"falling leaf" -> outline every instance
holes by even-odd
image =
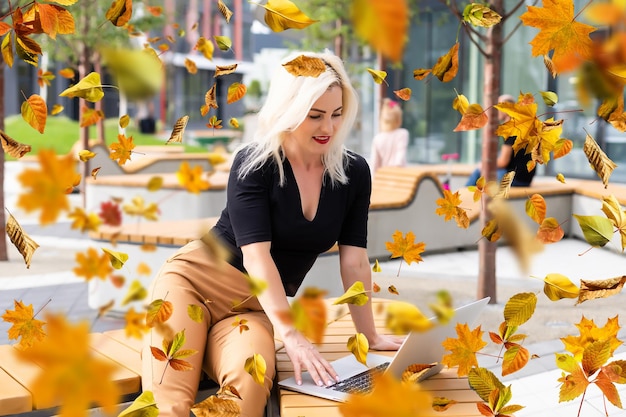
[[[114,25],[118,27],[124,26],[126,24],[130,21],[132,14],[132,0],[113,0],[113,1],[110,7],[107,11],[105,17]]]
[[[353,354],[357,361],[367,366],[367,356],[369,349],[369,343],[366,337],[361,333],[357,333],[348,339],[347,346],[348,350]]]
[[[392,333],[397,335],[406,334],[412,331],[419,332],[424,332],[432,328],[435,324],[430,319],[423,314],[419,308],[414,305],[407,302],[399,301],[390,303],[387,307],[386,314],[385,325]]]
[[[447,53],[439,58],[437,62],[432,69],[432,74],[436,76],[440,81],[444,82],[448,82],[455,78],[457,74],[458,70],[458,54],[459,44],[457,41],[450,49]]]
[[[189,362],[182,360],[185,358],[197,354],[197,351],[193,349],[182,349],[186,341],[185,332],[185,328],[175,334],[172,340],[163,340],[163,350],[153,346],[150,346],[151,352],[153,357],[158,360],[167,362],[165,369],[164,367],[163,376],[168,366],[177,371],[189,371],[193,369],[193,367]]]
[[[130,204],[125,204],[122,208],[125,213],[132,216],[140,216],[148,220],[154,221],[158,220],[158,206],[154,203],[150,203],[146,205],[144,200],[141,196],[137,196],[132,199]]]
[[[409,38],[409,8],[405,0],[376,0],[372,1],[356,0],[351,4],[351,14],[354,31],[358,36],[364,40],[376,51],[393,62],[401,62],[405,46]]]
[[[564,184],[566,183],[565,178],[563,174],[562,173],[558,173],[556,176],[556,179],[560,182]]]
[[[171,133],[170,137],[166,143],[166,144],[174,142],[181,143],[183,140],[184,133],[189,117],[188,115],[184,115],[178,119],[175,123]]]
[[[235,129],[238,129],[240,126],[238,119],[233,117],[229,119],[229,125]]]
[[[106,254],[100,255],[96,249],[90,246],[85,253],[79,252],[76,253],[76,261],[78,265],[77,267],[73,268],[73,272],[78,276],[84,277],[88,281],[95,277],[104,280],[113,270],[111,266],[109,258]]]
[[[394,285],[390,285],[388,288],[388,292],[395,295],[399,295],[399,293],[395,286]]]
[[[203,38],[205,37],[200,37],[197,41],[195,47],[195,49],[201,52],[205,58],[211,61],[212,61],[213,58],[214,48],[213,42],[209,39]]]
[[[327,291],[312,287],[307,287],[298,298],[292,301],[288,315],[289,322],[306,337],[314,343],[323,343],[324,333],[328,322],[325,298]]]
[[[501,16],[486,5],[475,3],[469,3],[464,9],[462,14],[463,18],[463,21],[469,23],[474,26],[486,27],[487,28],[498,24],[501,20]]]
[[[433,70],[429,69],[419,68],[420,69],[415,69],[413,72],[413,77],[417,80],[421,80],[428,76],[432,71]]]
[[[544,219],[541,224],[537,232],[536,236],[539,241],[545,244],[550,243],[554,243],[560,241],[564,236],[564,231],[558,221],[558,220],[552,217]]]
[[[47,117],[47,112],[48,112],[46,103],[42,97],[36,94],[34,94],[21,104],[21,114],[23,119],[33,128],[43,134],[45,128]]]
[[[488,117],[482,108],[479,104],[471,104],[463,109],[462,117],[458,124],[453,131],[457,132],[460,131],[464,131],[480,129],[486,125],[488,121]]]
[[[75,77],[75,73],[73,69],[67,67],[62,69],[58,72],[61,77],[68,79],[72,79]]]
[[[578,300],[576,304],[579,304],[585,301],[601,298],[606,298],[621,293],[623,287],[626,282],[626,276],[619,276],[619,277],[607,279],[590,281],[586,280],[581,280],[580,289],[578,296]]]
[[[22,157],[31,151],[31,146],[19,143],[13,139],[0,129],[0,142],[4,151],[13,157],[18,159]]]
[[[456,404],[458,404],[458,402],[454,400],[443,397],[435,397],[434,399],[433,397],[432,407],[434,411],[439,412],[445,412]]]
[[[626,247],[626,211],[622,210],[622,207],[620,203],[614,195],[609,195],[602,198],[603,199],[602,210],[614,226],[621,237],[622,252]]]
[[[189,304],[187,307],[187,311],[188,315],[194,322],[201,323],[204,321],[204,310],[199,305]]]
[[[145,275],[149,276],[151,273],[151,269],[149,265],[144,262],[140,262],[137,266],[137,274],[140,275]]]
[[[32,304],[25,306],[22,301],[14,300],[14,310],[6,310],[2,316],[2,320],[13,324],[8,330],[8,336],[9,340],[20,339],[17,345],[18,349],[25,349],[29,348],[36,342],[43,340],[46,335],[43,327],[46,323],[35,318]]]
[[[374,265],[372,267],[372,271],[377,273],[382,271],[382,269],[379,264],[378,259],[376,259]]]
[[[100,51],[108,73],[110,73],[119,89],[129,100],[149,100],[161,91],[164,83],[164,65],[152,48],[140,49],[116,48],[102,48]]]
[[[192,169],[187,161],[183,161],[181,164],[179,169],[176,173],[176,177],[180,185],[184,187],[190,193],[198,194],[202,191],[207,190],[211,186],[209,182],[202,178],[203,174],[201,165],[196,165]]]
[[[218,117],[214,115],[209,119],[209,123],[207,123],[207,127],[214,129],[220,129],[224,127],[221,124],[222,120],[217,118]]]
[[[152,391],[143,391],[129,406],[120,413],[117,417],[158,417],[159,411],[155,400]]]
[[[373,79],[376,84],[381,84],[384,82],[386,83],[385,79],[387,75],[387,72],[383,70],[376,70],[369,68],[367,68],[368,74],[369,72]]]
[[[174,305],[169,301],[161,299],[156,299],[151,302],[148,306],[146,316],[146,325],[150,327],[154,327],[158,323],[164,323],[170,318],[173,313],[174,309]]]
[[[533,220],[537,223],[541,224],[545,218],[546,214],[546,203],[543,197],[539,194],[535,193],[530,198],[526,200],[525,207],[526,214]]]
[[[216,66],[215,69],[214,78],[216,78],[220,76],[230,74],[236,71],[238,64],[233,64],[229,65],[221,66]]]
[[[583,233],[585,240],[592,246],[597,247],[601,247],[610,242],[613,236],[614,230],[612,222],[608,218],[600,216],[586,216],[573,214],[573,216],[577,221]]]
[[[344,294],[336,299],[333,303],[334,305],[343,304],[345,303],[360,306],[364,305],[368,302],[369,298],[364,288],[364,284],[360,281],[356,281]]]
[[[256,353],[251,357],[247,358],[244,365],[244,369],[251,375],[254,381],[261,385],[264,385],[264,382],[267,365],[265,360],[262,355]]]
[[[220,12],[225,19],[228,24],[233,14],[231,10],[226,6],[222,0],[218,0],[218,4],[217,5]]]
[[[585,140],[583,147],[583,151],[587,157],[589,162],[594,170],[601,179],[606,189],[607,187],[609,178],[612,172],[617,166],[604,152],[590,134],[587,134]]]
[[[288,0],[270,0],[265,4],[254,3],[266,9],[265,14],[264,21],[273,32],[280,32],[289,29],[302,29],[318,21],[316,20],[312,20],[301,11],[295,4]]]
[[[111,151],[109,155],[110,159],[117,161],[119,165],[124,165],[129,159],[130,161],[132,151],[135,147],[132,136],[127,138],[124,134],[118,134],[118,143],[112,143],[108,146]]]
[[[457,367],[457,373],[459,377],[466,376],[473,367],[478,367],[478,363],[475,354],[488,344],[482,340],[483,331],[479,325],[474,330],[470,331],[468,325],[464,323],[456,323],[457,338],[448,338],[442,342],[443,347],[452,353],[443,355],[442,362],[445,366],[452,367]]]
[[[100,110],[93,109],[86,106],[82,106],[81,110],[79,127],[87,127],[95,124],[99,121],[104,119],[104,113]]]
[[[239,404],[231,399],[227,398],[221,398],[215,395],[211,395],[199,403],[192,405],[191,410],[195,417],[213,417],[217,416],[224,417],[241,417],[241,408]]]
[[[227,104],[230,104],[239,100],[246,94],[247,89],[245,85],[238,82],[234,82],[228,87],[227,100]]]
[[[63,106],[59,104],[54,104],[51,110],[50,109],[50,114],[53,116],[60,114],[64,109],[64,106]]]
[[[149,328],[146,323],[146,313],[142,312],[137,312],[131,307],[126,313],[124,317],[125,323],[125,333],[126,337],[139,339],[142,340],[144,336],[149,330]]]
[[[300,76],[317,77],[326,71],[327,67],[323,60],[317,57],[311,57],[304,55],[300,55],[284,64],[283,67],[291,74],[296,77]]]
[[[230,38],[226,36],[214,36],[214,38],[219,49],[223,51],[228,51],[232,46],[232,42]]]
[[[546,105],[551,107],[558,103],[558,96],[556,93],[549,91],[540,91],[540,94],[543,100]]]
[[[470,369],[468,376],[468,381],[470,386],[484,402],[489,402],[491,394],[495,389],[501,390],[505,388],[501,381],[488,369],[480,367]]]
[[[147,297],[148,293],[145,287],[138,280],[134,280],[130,285],[128,290],[121,303],[122,305],[126,305],[131,302],[136,301],[142,301]]]
[[[97,154],[89,150],[80,150],[78,153],[79,160],[83,162],[85,162],[89,160],[94,158],[96,155]]]
[[[443,190],[445,197],[436,199],[436,204],[439,206],[436,210],[436,214],[443,215],[446,222],[453,218],[454,218],[458,226],[465,229],[469,227],[469,218],[466,212],[460,205],[462,202],[460,197],[459,190],[453,193],[449,190]]]
[[[375,293],[379,293],[381,289],[380,287],[377,283],[373,282],[372,287],[372,292]]]
[[[188,73],[194,75],[192,74],[197,74],[198,70],[196,63],[192,60],[188,58],[185,58],[184,63],[184,65]]]
[[[91,102],[99,102],[104,96],[101,83],[100,74],[95,72],[91,72],[76,84],[68,88],[58,95],[60,96],[73,98],[78,97]]]
[[[122,221],[122,214],[120,208],[118,204],[112,201],[103,201],[100,206],[100,211],[98,215],[102,220],[104,224],[115,227],[121,225]]]
[[[419,263],[423,261],[421,254],[425,249],[425,244],[422,242],[414,243],[415,237],[414,233],[410,231],[403,237],[402,231],[396,230],[392,236],[393,242],[385,242],[385,244],[387,251],[391,252],[391,259],[395,258],[402,257],[405,262],[410,265],[413,262]]]
[[[396,96],[405,101],[406,101],[410,100],[412,92],[413,91],[409,88],[404,88],[402,89],[393,91]]]
[[[589,58],[592,44],[589,34],[594,31],[595,27],[575,21],[574,3],[566,0],[543,0],[543,7],[527,6],[527,11],[519,17],[524,25],[538,28],[540,32],[531,41],[533,56],[548,55],[553,50],[551,58],[557,72],[561,72],[569,69],[562,66],[564,59],[569,55],[573,54],[583,59]]]
[[[157,175],[150,178],[147,183],[146,189],[151,192],[154,192],[159,190],[162,188],[164,180],[162,176],[158,175]]]
[[[547,274],[544,280],[545,284],[543,290],[546,296],[552,301],[557,301],[564,298],[577,298],[579,295],[579,288],[571,282],[566,276],[556,273]]]
[[[119,126],[124,129],[125,128],[127,128],[130,122],[130,117],[128,114],[124,114],[126,115],[121,116],[119,120]]]
[[[102,248],[102,251],[108,256],[111,266],[115,269],[121,269],[126,261],[128,260],[128,254],[121,252],[105,248]]]
[[[33,254],[39,246],[21,227],[18,222],[12,214],[9,214],[5,228],[9,238],[22,256],[28,269],[30,266]]]
[[[251,295],[256,297],[263,293],[267,288],[268,285],[266,280],[254,278],[245,273],[244,275],[249,287]]]
[[[97,231],[101,223],[100,217],[95,213],[92,212],[90,213],[85,212],[82,208],[78,207],[74,207],[74,210],[68,214],[68,218],[72,219],[71,229],[78,229],[82,233],[89,231]]]
[[[239,317],[236,317],[234,322],[232,323],[233,327],[239,328],[240,335],[243,331],[247,331],[249,330],[249,326],[247,324],[248,320],[244,319],[239,319]]]
[[[535,294],[530,292],[528,293],[519,293],[511,297],[506,304],[503,312],[506,323],[510,326],[520,326],[531,318],[536,308],[537,298]]]

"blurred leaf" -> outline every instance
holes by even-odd
[[[159,411],[155,400],[152,391],[143,391],[132,403],[132,404],[120,413],[117,417],[158,417]]]
[[[302,29],[318,21],[316,20],[312,20],[301,11],[295,4],[288,0],[270,0],[265,4],[256,4],[266,9],[264,18],[265,22],[273,32],[280,32],[289,29]]]
[[[361,333],[357,333],[348,339],[347,346],[348,350],[353,354],[357,361],[367,366],[367,356],[369,349],[369,344],[367,338]]]

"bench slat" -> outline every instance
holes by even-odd
[[[0,385],[2,392],[0,399],[0,414],[13,414],[27,412],[31,411],[33,406],[31,393],[21,385],[4,370],[0,369]]]

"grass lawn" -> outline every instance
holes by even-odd
[[[41,148],[54,149],[57,154],[63,155],[69,153],[72,147],[79,137],[79,127],[78,122],[63,116],[56,116],[48,117],[44,133],[41,134],[25,122],[20,114],[5,118],[5,133],[18,142],[30,145],[32,149],[29,155],[36,155]],[[156,135],[140,133],[137,128],[129,126],[126,130],[126,137],[132,136],[135,145],[163,145],[167,139],[160,138]],[[105,123],[105,138],[107,145],[117,141],[118,129],[118,119],[107,119]],[[206,152],[206,148],[201,147],[184,145],[186,152]],[[90,138],[96,138],[96,131],[95,126],[90,126]],[[9,155],[5,154],[6,160],[14,160]],[[172,146],[181,146],[177,144]]]

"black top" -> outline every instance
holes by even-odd
[[[511,157],[506,168],[506,172],[515,171],[515,175],[511,186],[529,186],[531,183],[536,171],[534,168],[529,172],[526,164],[533,159],[531,153],[526,154],[524,149],[519,149],[518,152],[512,151]],[[516,137],[512,136],[505,140],[504,144],[513,147]]]
[[[227,189],[227,204],[212,232],[225,244],[232,254],[231,264],[245,273],[240,246],[252,243],[270,241],[272,256],[279,272],[287,295],[294,295],[319,254],[328,250],[336,243],[366,248],[367,242],[367,222],[371,190],[371,179],[369,167],[364,158],[351,152],[345,158],[345,170],[349,180],[348,184],[332,186],[327,175],[323,182],[317,212],[313,220],[309,221],[304,217],[297,183],[288,159],[284,158],[285,185],[279,187],[279,170],[273,159],[265,163],[262,168],[250,173],[242,180],[237,178],[240,165],[246,154],[245,148],[236,155],[231,169]]]

